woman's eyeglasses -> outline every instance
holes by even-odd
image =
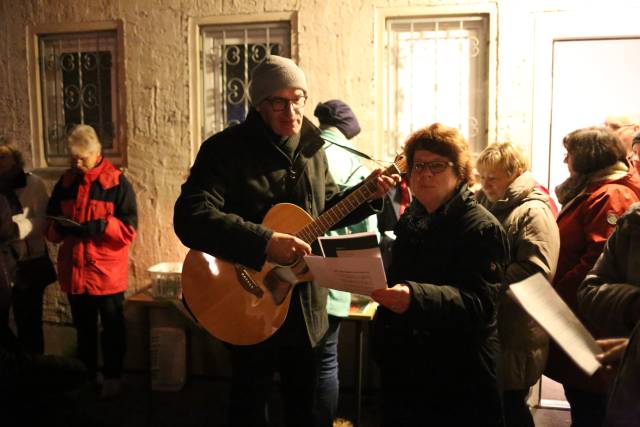
[[[414,162],[412,168],[414,172],[419,173],[423,173],[428,169],[432,174],[436,175],[441,173],[449,167],[454,166],[454,163],[450,161],[432,161],[430,162]]]

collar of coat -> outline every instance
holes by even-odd
[[[300,144],[297,151],[307,158],[311,158],[324,145],[324,141],[320,136],[321,130],[305,117],[303,117],[303,121],[300,133],[299,132]],[[281,137],[274,133],[270,127],[266,124],[259,113],[253,108],[251,108],[245,120],[249,130],[266,137],[277,146]]]
[[[85,180],[90,183],[97,179],[103,189],[107,189],[112,188],[118,185],[121,172],[110,163],[109,160],[103,157],[99,164],[85,173],[86,174],[80,174],[73,168],[66,171],[62,178],[62,183],[63,187],[67,188],[74,184],[77,181]]]
[[[402,223],[410,233],[422,230],[423,231],[429,228],[433,222],[441,218],[454,216],[464,211],[464,207],[477,203],[468,187],[467,183],[463,182],[456,189],[452,198],[439,207],[436,211],[430,214],[420,202],[415,197],[405,212],[399,219],[398,224]],[[403,227],[396,227],[397,231]]]

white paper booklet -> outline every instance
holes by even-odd
[[[376,233],[366,232],[340,236],[319,237],[319,242],[324,256],[305,256],[305,261],[314,276],[314,281],[321,286],[338,290],[369,296],[375,289],[387,287],[386,278],[377,239]]]
[[[549,334],[586,374],[593,375],[601,366],[595,355],[601,353],[601,349],[589,332],[552,287],[542,274],[538,273],[522,281],[511,285],[510,290],[524,308]]]

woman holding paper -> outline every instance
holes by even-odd
[[[56,272],[48,253],[44,234],[47,227],[45,213],[49,196],[44,181],[35,174],[25,171],[25,161],[22,153],[12,138],[0,137],[0,193],[6,197],[11,211],[11,221],[14,226],[14,233],[9,244],[11,251],[16,256],[16,268],[12,277],[11,302],[20,345],[28,352],[36,354],[44,354],[44,338],[42,322],[44,293],[47,286],[56,281]]]
[[[437,123],[417,131],[409,137],[404,149],[409,167],[408,180],[414,199],[398,222],[395,231],[397,237],[388,276],[389,288],[375,291],[372,296],[381,306],[376,317],[374,335],[374,352],[381,369],[381,377],[384,396],[383,426],[444,425],[468,425],[503,426],[501,401],[496,375],[496,359],[499,352],[496,317],[498,303],[504,291],[504,275],[508,259],[508,241],[502,226],[488,211],[477,203],[468,187],[472,174],[471,157],[467,143],[458,130]]]
[[[488,146],[481,152],[476,164],[482,187],[476,195],[477,200],[500,221],[508,235],[511,257],[505,277],[508,284],[516,283],[536,273],[542,273],[550,282],[556,270],[560,247],[560,237],[548,194],[539,188],[536,181],[528,170],[528,163],[522,152],[512,143],[497,143]],[[533,320],[516,301],[510,291],[501,300],[498,316],[498,326],[501,348],[501,381],[506,426],[521,427],[534,427],[534,421],[526,402],[530,387],[538,381],[544,369],[548,351],[548,336],[538,323]]]

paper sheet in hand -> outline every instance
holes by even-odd
[[[538,273],[520,282],[512,284],[510,288],[516,298],[528,313],[541,325],[558,344],[574,361],[577,365],[589,375],[593,375],[601,365],[594,355],[601,353],[601,349],[590,334],[579,320],[546,280],[542,274]]]
[[[325,258],[318,256],[305,256],[305,261],[314,276],[314,281],[321,286],[343,291],[370,296],[374,289],[382,288],[386,288],[386,279],[382,262],[380,257],[329,257]]]

